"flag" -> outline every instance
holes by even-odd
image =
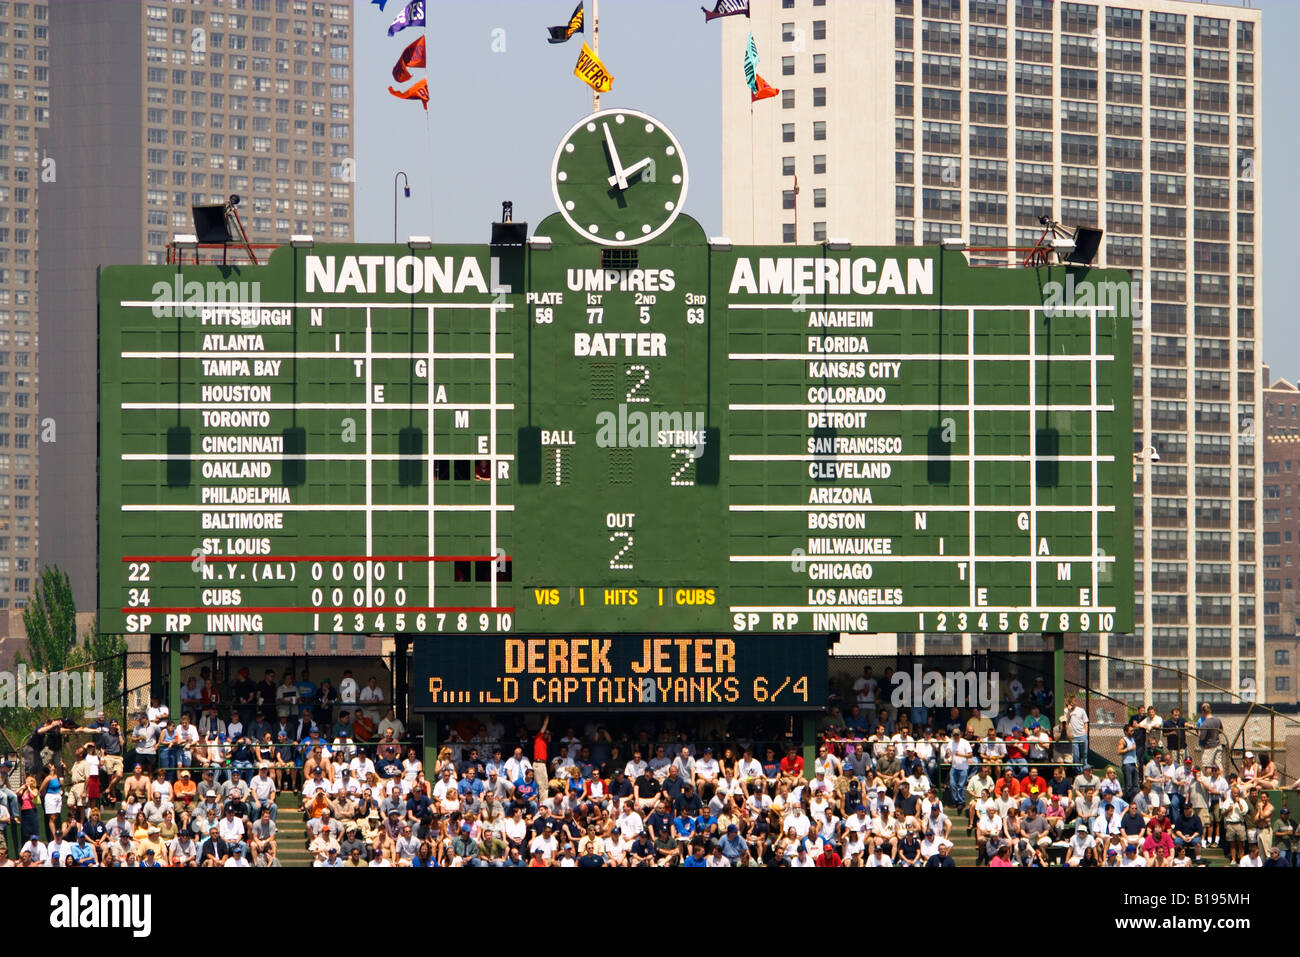
[[[549,32],[548,42],[554,44],[566,42],[576,33],[584,33],[584,3],[580,2],[565,25],[548,28]]]
[[[712,12],[701,6],[705,16],[706,23],[714,19],[721,17],[743,14],[747,17],[750,17],[749,0],[718,0]]]
[[[594,90],[601,93],[609,92],[612,87],[613,77],[607,71],[604,65],[584,41],[581,52],[574,71],[574,75],[590,86]]]
[[[390,37],[410,26],[425,26],[425,0],[411,0],[391,24],[387,32]]]
[[[757,89],[751,93],[751,102],[777,96],[781,91],[777,88],[773,87],[759,75],[755,74]]]
[[[387,0],[371,0],[372,4],[379,6],[381,12],[383,12]]]
[[[426,64],[425,35],[421,35],[418,39],[411,43],[403,52],[391,72],[396,82],[405,82],[412,78],[408,68],[413,67],[424,68]]]
[[[391,94],[397,97],[405,99],[418,99],[422,101],[425,110],[427,111],[428,107],[429,95],[426,79],[421,79],[411,87],[404,91],[396,89],[390,86],[388,89]]]
[[[756,68],[759,60],[755,41],[751,30],[749,34],[744,57],[744,68],[746,80],[752,95],[756,95],[759,91]]]

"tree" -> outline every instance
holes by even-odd
[[[46,672],[59,672],[72,664],[77,641],[76,607],[68,574],[55,564],[42,569],[40,576],[35,585],[31,601],[23,610],[23,618],[27,633],[27,650],[20,658],[34,669]]]

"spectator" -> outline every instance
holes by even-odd
[[[1201,765],[1211,765],[1219,763],[1219,753],[1221,745],[1223,726],[1222,720],[1213,714],[1209,702],[1201,704],[1201,715],[1197,723],[1198,741],[1200,752],[1200,757],[1197,763]]]

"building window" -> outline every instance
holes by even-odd
[[[1291,681],[1290,676],[1275,676],[1275,691],[1280,692],[1289,692],[1291,689]]]
[[[816,141],[823,141],[827,139],[826,125],[826,121],[815,121],[813,125],[813,139]]]
[[[814,188],[813,203],[814,208],[823,208],[827,206],[826,188]]]
[[[815,20],[813,23],[813,40],[822,40],[826,39],[826,20]]]
[[[782,76],[793,76],[795,73],[795,58],[792,56],[782,57]]]
[[[792,189],[782,191],[782,209],[791,210],[795,209],[796,204],[795,191]]]
[[[814,107],[822,107],[826,106],[826,87],[815,87],[813,90],[813,103]]]
[[[814,174],[824,174],[826,171],[826,154],[815,154],[813,157],[813,170]]]
[[[825,242],[827,238],[826,222],[813,222],[813,236],[814,242]]]
[[[827,72],[826,54],[814,54],[813,59],[813,74],[823,74]]]
[[[793,123],[782,124],[782,142],[790,143],[795,141],[795,127]]]
[[[795,157],[783,157],[782,162],[782,175],[791,176],[795,175]]]
[[[1286,649],[1277,649],[1274,653],[1274,661],[1275,665],[1288,666],[1291,662],[1290,650]]]
[[[793,109],[795,106],[795,91],[792,89],[786,89],[782,91],[782,109]]]
[[[782,23],[782,42],[793,42],[795,35],[795,28],[792,22]]]
[[[793,243],[796,241],[795,232],[795,225],[791,223],[783,224],[782,231],[782,243]]]

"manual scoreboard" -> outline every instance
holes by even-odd
[[[263,267],[114,266],[100,271],[99,629],[108,632],[514,635],[1121,631],[1132,629],[1131,313],[1126,272],[1076,268],[973,268],[963,253],[929,248],[736,247],[708,240],[682,209],[688,177],[678,142],[643,113],[608,111],[578,123],[561,144],[552,172],[559,212],[539,224],[527,246],[282,246]]]

